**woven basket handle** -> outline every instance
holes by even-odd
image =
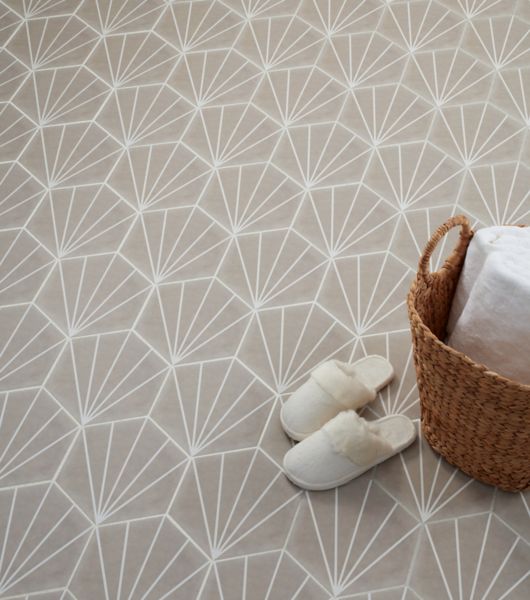
[[[431,276],[429,268],[429,263],[431,256],[439,241],[446,235],[448,231],[457,226],[461,226],[460,237],[459,241],[452,254],[446,261],[446,265],[450,266],[457,258],[462,256],[465,252],[468,244],[473,235],[468,219],[463,215],[458,215],[450,218],[436,230],[427,244],[421,257],[419,263],[419,274],[427,281]]]

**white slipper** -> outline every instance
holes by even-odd
[[[285,455],[283,464],[286,476],[298,486],[310,490],[327,490],[344,484],[359,476],[371,468],[403,450],[416,439],[416,429],[410,419],[402,415],[391,415],[375,421],[367,421],[352,410],[342,412],[316,432],[289,450]]]
[[[293,439],[299,441],[318,430],[328,421],[342,411],[350,409],[357,410],[375,398],[378,391],[387,385],[394,376],[394,370],[389,361],[382,356],[372,355],[361,359],[353,364],[344,363],[337,360],[326,361],[313,370],[308,380],[292,394],[282,407],[280,415],[282,425],[286,433]]]

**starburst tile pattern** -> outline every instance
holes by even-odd
[[[419,424],[420,410],[404,300],[422,248],[435,227],[452,214],[465,212],[476,226],[530,222],[530,2],[526,0],[0,0],[0,598],[15,600],[527,600],[530,595],[530,494],[505,494],[472,480],[437,456],[421,437],[406,451],[338,490],[308,494],[287,482],[280,464],[291,443],[280,427],[280,406],[319,362],[332,358],[353,361],[372,353],[388,357],[397,372],[394,380],[362,413],[368,420],[400,412]],[[437,268],[455,240],[454,234],[435,253],[431,266]]]

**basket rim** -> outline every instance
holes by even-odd
[[[415,316],[420,326],[429,337],[443,350],[459,358],[483,375],[498,383],[500,383],[515,390],[530,394],[530,384],[524,384],[504,376],[494,371],[483,364],[475,361],[465,354],[449,346],[439,339],[422,320],[415,306],[416,289],[418,280],[417,274],[412,283],[407,296],[407,301],[409,312],[409,320],[412,321],[411,314]]]

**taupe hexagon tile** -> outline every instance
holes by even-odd
[[[495,496],[493,512],[525,540],[529,540],[530,530],[530,514],[529,501],[530,499],[528,491],[512,494],[507,493],[497,490]]]
[[[492,82],[492,69],[473,56],[466,53],[459,48],[452,48],[415,53],[404,74],[404,81],[407,85],[436,106],[459,103],[478,101],[488,95]]]
[[[178,142],[184,134],[186,130],[193,112],[193,106],[167,85],[153,85],[149,86],[122,87],[114,91],[108,98],[96,121],[117,139],[126,146],[151,144],[157,142]]]
[[[432,119],[432,106],[416,94],[400,85],[379,85],[369,88],[360,88],[352,91],[347,100],[342,115],[342,121],[351,129],[363,138],[366,142],[375,146],[392,144],[396,139],[403,143],[421,140],[425,138]]]
[[[273,406],[275,397],[273,392],[251,371],[236,359],[221,359],[217,361],[189,365],[177,366],[171,370],[157,398],[151,414],[152,418],[189,454],[194,456],[231,450],[255,447],[261,444],[263,424]],[[177,411],[179,419],[172,418]],[[194,398],[194,404],[189,402],[189,398]],[[210,385],[215,381],[216,386]]]
[[[18,109],[10,103],[2,103],[0,106],[0,121],[2,124],[0,128],[0,150],[4,160],[14,160],[18,159],[21,153],[32,139],[35,135],[35,125]]]
[[[287,0],[225,0],[223,3],[231,8],[239,14],[248,18],[272,15],[278,16],[285,15],[291,15],[297,12],[297,5]]]
[[[407,50],[414,52],[427,49],[453,47],[458,45],[464,25],[463,17],[437,2],[424,2],[420,0],[414,0],[410,2],[395,2],[388,6],[379,26],[379,31]]]
[[[298,564],[286,553],[280,551],[273,551],[239,558],[221,559],[214,562],[202,594],[197,598],[230,598],[235,597],[263,599],[279,597],[294,598],[298,597],[310,600],[322,600],[328,597],[325,590]]]
[[[512,12],[514,5],[510,0],[441,0],[442,3],[452,10],[461,14],[467,18],[472,19],[490,15],[509,14]]]
[[[69,499],[53,484],[39,484],[0,491],[0,518],[4,552],[2,558],[2,568],[0,572],[0,589],[3,596],[14,594],[36,592],[40,590],[64,587],[67,583],[85,544],[91,527],[90,523]]]
[[[192,121],[183,139],[185,143],[202,158],[215,167],[227,165],[252,163],[257,162],[264,157],[268,158],[276,145],[279,132],[278,126],[267,116],[251,104],[237,105],[206,107],[195,113]]]
[[[459,206],[478,220],[486,224],[525,224],[530,207],[530,193],[528,187],[530,176],[530,170],[520,162],[511,162],[474,167],[467,172],[463,188],[458,202]]]
[[[129,417],[145,416],[149,414],[158,391],[165,378],[167,367],[154,351],[143,342],[132,332],[119,332],[94,336],[76,337],[69,342],[67,348],[60,357],[46,382],[46,389],[61,406],[80,424],[106,422],[120,418],[126,406]]]
[[[120,157],[108,180],[109,185],[137,210],[160,209],[191,205],[197,202],[211,176],[210,170],[206,162],[183,145],[170,143],[142,146],[131,146]]]
[[[346,359],[354,344],[351,333],[328,313],[312,302],[284,307],[264,308],[254,313],[239,350],[238,357],[274,390],[279,393],[294,390],[296,385],[300,385],[321,360],[344,357]]]
[[[187,0],[183,2],[171,3],[156,26],[156,31],[158,35],[176,48],[184,52],[223,48],[230,48],[238,37],[243,22],[241,17],[218,0]]]
[[[57,483],[95,524],[106,523],[165,513],[175,487],[181,479],[187,467],[187,458],[166,435],[148,419],[143,418],[83,426],[57,478]]]
[[[295,512],[300,491],[287,481],[278,467],[260,449],[248,449],[194,458],[179,487],[169,513],[199,545],[211,559],[225,558],[283,548]],[[181,516],[187,514],[184,522]]]
[[[31,304],[19,304],[0,308],[0,326],[3,336],[0,351],[0,384],[2,391],[19,389],[41,385],[64,345],[64,338],[59,329],[39,310]]]
[[[1,394],[2,417],[0,421],[0,429],[2,442],[0,452],[0,488],[27,483],[34,483],[53,478],[77,430],[76,424],[54,399],[47,392],[36,388],[7,392]]]
[[[284,173],[269,162],[233,167],[222,167],[216,170],[204,192],[200,197],[200,206],[220,224],[231,233],[267,231],[286,228],[292,223],[303,195],[303,189]]]
[[[24,64],[3,48],[0,52],[0,101],[9,101],[15,94],[18,88],[28,77],[29,71]]]
[[[63,588],[58,590],[42,592],[43,593],[30,594],[26,594],[14,596],[9,596],[10,599],[17,600],[28,600],[32,599],[41,600],[75,600],[74,596],[67,589]]]
[[[513,15],[507,14],[473,20],[467,30],[462,44],[465,49],[485,62],[490,64],[497,68],[510,67],[524,67],[530,51],[530,34],[526,23]]]
[[[389,461],[378,466],[375,478],[379,484],[422,522],[436,521],[453,517],[478,513],[487,513],[492,507],[494,489],[471,479],[450,465],[430,448],[420,432],[418,440],[393,461]]]
[[[364,0],[354,3],[345,3],[341,5],[337,5],[329,0],[312,0],[308,2],[305,2],[300,6],[299,15],[319,30],[331,35],[361,31],[371,30],[376,26],[383,10],[383,6],[378,2],[374,0]]]
[[[108,86],[85,68],[81,65],[57,69],[42,69],[35,72],[32,77],[27,78],[12,100],[16,105],[36,122],[42,125],[83,121],[91,121],[104,103],[109,92]]]
[[[528,586],[528,545],[492,514],[482,514],[474,516],[463,516],[457,519],[429,524],[422,531],[416,564],[411,580],[411,586],[425,599],[451,598],[456,593],[461,593],[463,597],[494,598],[508,597],[516,599],[525,599]]]
[[[419,530],[418,522],[366,474],[354,482],[331,491],[314,493],[306,492],[296,516],[286,549],[289,554],[324,585],[332,597],[341,597],[360,592],[397,586],[405,583],[407,574],[401,565],[408,564],[413,554]]]
[[[136,520],[101,526],[95,529],[73,576],[70,587],[77,599],[103,598],[110,595],[118,598],[121,593],[132,597],[167,597],[183,599],[197,597],[204,579],[208,572],[207,558],[169,519],[162,517],[150,517],[145,519]]]
[[[10,39],[6,46],[8,50],[30,68],[35,69],[81,65],[90,54],[97,40],[97,34],[80,19],[73,15],[65,15],[49,18],[39,18],[26,20]]]
[[[41,128],[25,148],[20,159],[21,163],[36,177],[50,188],[65,186],[95,184],[103,182],[107,176],[109,165],[113,165],[121,151],[121,146],[104,130],[94,123],[77,123],[64,125],[52,125]]]
[[[226,285],[221,283],[215,278],[199,278],[176,283],[159,284],[149,298],[136,326],[136,331],[164,357],[171,364],[196,361],[207,355],[208,359],[232,356],[240,345],[242,333],[248,328],[249,309]]]
[[[167,83],[196,106],[202,106],[221,103],[234,103],[250,100],[255,93],[255,89],[261,75],[261,71],[238,52],[233,49],[226,50],[214,50],[184,54]]]
[[[163,0],[155,0],[148,2],[141,0],[126,0],[120,3],[110,3],[104,0],[96,0],[92,2],[82,2],[77,12],[79,17],[103,34],[132,32],[149,30],[160,18],[164,5]]]
[[[300,67],[314,64],[323,42],[323,35],[295,15],[253,19],[246,23],[238,43],[241,53],[261,67],[268,69],[272,67]]]
[[[254,103],[278,121],[286,125],[297,124],[309,124],[313,123],[335,121],[342,107],[344,101],[345,91],[343,87],[322,71],[313,67],[303,67],[296,69],[287,69],[271,70],[263,77],[254,97]]]
[[[529,493],[507,494],[474,481],[436,455],[421,436],[406,451],[335,491],[304,493],[284,478],[281,461],[293,442],[282,432],[280,407],[319,363],[334,358],[351,362],[373,353],[388,357],[396,377],[361,413],[368,419],[405,413],[419,426],[420,406],[405,301],[423,247],[437,226],[453,214],[466,213],[474,227],[507,223],[530,224],[530,2],[517,0],[0,0],[0,597],[10,600],[413,600],[527,600],[530,541]],[[449,234],[433,254],[429,268],[437,270],[457,239]]]
[[[312,190],[304,198],[293,225],[294,229],[329,258],[336,258],[387,250],[397,216],[397,209],[383,197],[361,184],[345,184],[347,185]]]
[[[18,163],[0,163],[0,182],[3,192],[0,202],[0,228],[6,228],[19,227],[24,225],[32,214],[42,197],[44,190],[42,186],[28,171],[23,169]]]
[[[0,305],[14,304],[18,302],[31,302],[40,288],[54,262],[52,255],[37,241],[23,230],[10,230],[0,232]]]
[[[465,166],[489,162],[493,153],[499,162],[503,161],[516,160],[520,152],[524,130],[519,123],[506,114],[486,103],[479,103],[443,108],[437,114],[432,133],[432,139],[437,146]]]
[[[0,19],[1,23],[0,30],[0,42],[3,47],[6,43],[19,27],[22,21],[21,16],[3,4],[0,8]]]
[[[401,77],[403,68],[406,61],[406,53],[396,44],[374,31],[367,31],[331,36],[326,43],[318,62],[319,66],[331,76],[335,78],[348,88],[352,88],[398,81]],[[358,48],[363,48],[363,53],[358,52]]]
[[[286,172],[301,185],[305,187],[327,187],[351,182],[353,177],[361,175],[370,158],[370,146],[350,130],[338,123],[329,123],[290,127],[285,130],[273,158],[275,164],[281,165]]]
[[[345,258],[338,258],[329,267],[323,280],[318,299],[319,304],[339,322],[349,329],[355,335],[362,335],[402,329],[406,327],[407,323],[404,305],[412,274],[408,266],[398,259],[384,251]]]
[[[121,246],[124,235],[130,227],[135,214],[133,209],[114,191],[105,185],[96,184],[77,187],[52,189],[47,193],[27,224],[28,231],[41,242],[46,249],[58,258],[80,256],[91,254],[116,251]]]
[[[168,70],[173,68],[178,55],[174,49],[153,33],[131,33],[102,36],[87,61],[85,65],[110,85],[118,87],[126,85],[149,84],[163,83],[168,75]]]
[[[370,164],[363,182],[397,207],[404,210],[427,207],[434,208],[440,205],[450,205],[454,203],[458,189],[461,168],[457,162],[426,141],[416,142],[405,145],[392,145],[378,148]]]
[[[58,324],[64,333],[70,336],[79,334],[98,333],[126,329],[132,326],[150,290],[150,283],[118,254],[101,254],[73,258],[66,258],[57,262],[35,300],[37,305]]]
[[[221,259],[225,254],[228,238],[226,232],[201,210],[194,207],[182,207],[165,210],[146,211],[134,223],[121,250],[123,255],[135,265],[150,280],[157,283],[179,281],[191,278],[213,276],[218,270]]]
[[[324,268],[325,258],[300,236],[291,230],[277,230],[269,232],[239,234],[227,251],[218,275],[230,288],[252,308],[258,308],[312,301],[316,295]]]
[[[530,72],[530,68],[520,68],[518,69],[509,69],[499,72],[494,85],[491,96],[492,100],[498,106],[526,124],[530,123],[529,96],[529,90],[530,86],[529,82]]]
[[[26,19],[64,15],[78,10],[81,0],[19,0],[7,0],[3,3],[9,6],[15,11]]]

